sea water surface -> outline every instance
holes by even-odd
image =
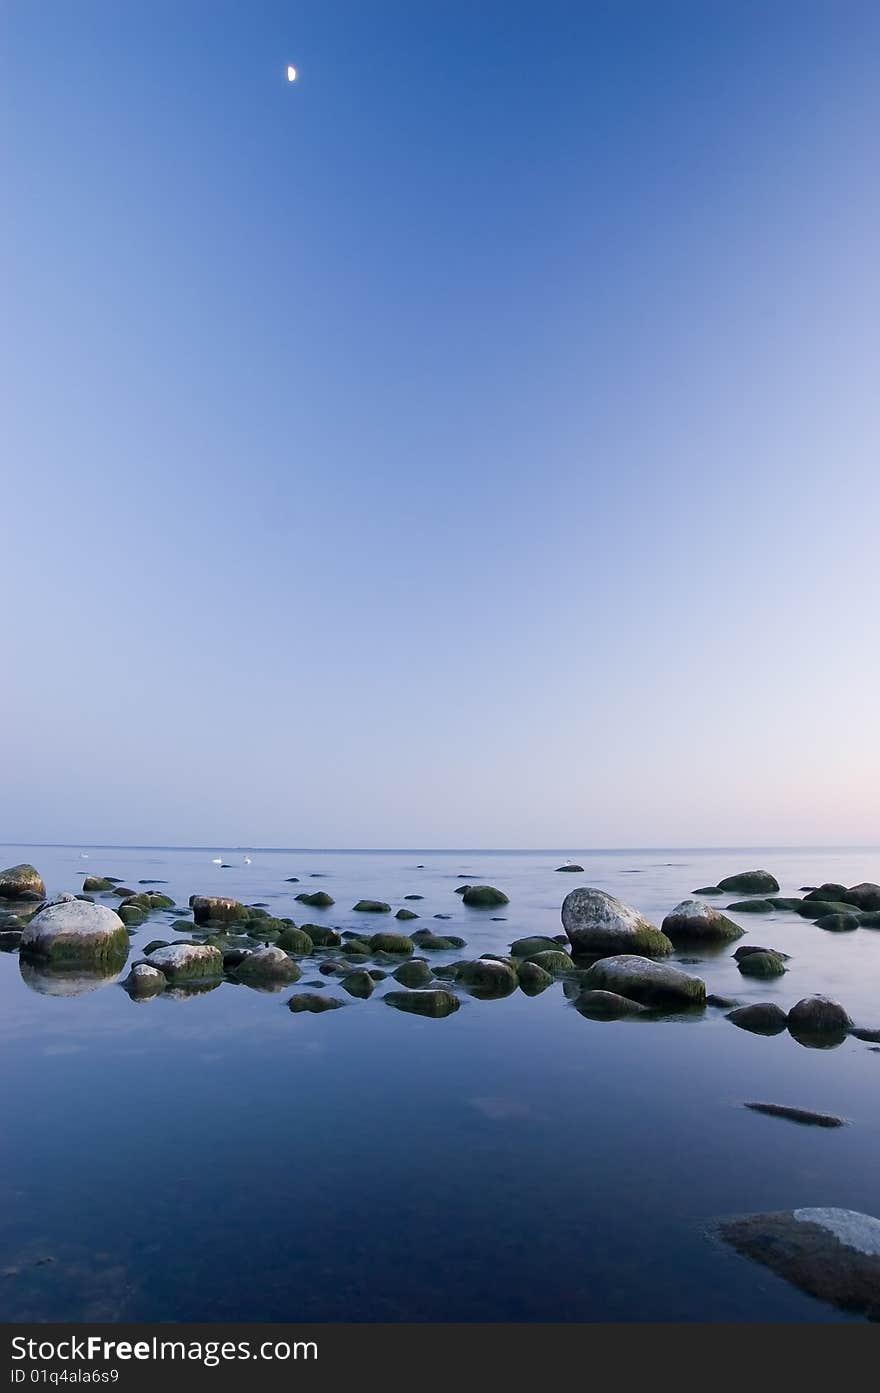
[[[229,983],[193,997],[132,1001],[115,980],[79,996],[54,995],[21,974],[17,952],[0,954],[0,1030],[3,1039],[0,1246],[2,1318],[10,1320],[417,1321],[841,1320],[847,1318],[716,1243],[706,1229],[719,1216],[806,1206],[841,1206],[880,1215],[880,1051],[851,1037],[834,1050],[804,1049],[788,1033],[766,1039],[735,1028],[718,1008],[691,1019],[595,1021],[580,1016],[557,982],[540,996],[481,1001],[462,993],[462,1009],[444,1020],[405,1015],[383,1004],[384,982],[370,999],[319,1015],[290,1013],[286,1000],[312,978],[340,997],[339,985],[307,967],[301,983],[272,994]],[[32,860],[52,893],[81,890],[83,874],[113,874],[132,887],[152,878],[182,906],[193,892],[266,902],[272,914],[360,930],[391,926],[391,918],[351,912],[361,896],[416,908],[424,925],[465,937],[466,951],[439,955],[440,961],[502,951],[523,934],[559,934],[561,899],[577,884],[600,886],[657,921],[694,888],[755,866],[773,871],[785,896],[824,881],[880,880],[878,850],[451,852],[251,851],[223,851],[228,870],[214,864],[212,850],[61,848],[0,846],[0,866]],[[880,930],[826,933],[809,920],[784,912],[739,916],[747,937],[791,954],[787,975],[770,983],[743,978],[731,957],[733,949],[680,951],[714,993],[789,1005],[815,991],[839,998],[859,1025],[880,1026]],[[806,1127],[747,1111],[745,1101],[768,1101],[841,1114],[850,1125],[836,1131]],[[453,890],[463,881],[496,884],[511,898],[501,910],[468,910]],[[155,914],[132,937],[132,960],[152,938],[174,939],[169,915]],[[321,887],[333,895],[332,910],[304,909],[293,896]],[[583,876],[555,872],[566,856],[586,867]]]

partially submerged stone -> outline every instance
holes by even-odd
[[[315,948],[339,947],[342,941],[339,931],[332,927],[308,923],[300,926],[307,935]]]
[[[625,954],[605,958],[593,964],[583,976],[584,989],[606,990],[648,1006],[663,1008],[701,1007],[705,1005],[706,995],[705,983],[699,978],[686,973],[670,964],[656,962],[642,956]]]
[[[149,964],[162,972],[168,980],[173,983],[221,977],[223,970],[223,956],[217,948],[206,944],[178,943],[154,951],[149,957]]]
[[[113,882],[104,877],[92,876],[86,876],[82,887],[84,892],[98,893],[103,892],[112,892],[114,887]]]
[[[799,1000],[788,1013],[788,1028],[791,1035],[800,1043],[815,1047],[832,1047],[843,1042],[853,1023],[845,1009],[840,1003],[823,995],[816,995]]]
[[[817,927],[827,932],[850,932],[860,928],[861,916],[855,912],[838,912],[819,916],[815,921]]]
[[[472,908],[491,908],[509,903],[509,898],[504,892],[492,886],[486,885],[467,885],[462,892],[462,898],[465,905]]]
[[[407,921],[416,919],[420,916],[415,912],[405,908],[399,908],[395,915],[395,918],[400,921]]]
[[[534,954],[546,951],[554,951],[560,946],[555,939],[547,936],[534,935],[518,939],[510,945],[510,952],[516,957],[531,958]]]
[[[623,953],[665,957],[674,950],[671,941],[639,912],[606,892],[596,888],[578,887],[566,896],[561,909],[562,923],[575,954],[589,955]]]
[[[46,891],[44,882],[38,871],[28,863],[21,863],[0,871],[0,898],[16,900],[36,897],[40,899],[45,897]]]
[[[369,973],[362,968],[351,971],[341,978],[340,983],[341,987],[354,997],[361,999],[368,999],[374,991],[374,982]]]
[[[501,998],[509,995],[516,990],[518,983],[517,974],[510,965],[498,959],[481,959],[461,963],[455,972],[455,981],[474,994],[484,999]]]
[[[110,908],[64,895],[47,905],[30,919],[22,931],[21,952],[57,963],[104,963],[121,967],[128,955],[129,943],[126,927],[118,915]]]
[[[466,945],[466,941],[462,938],[450,935],[446,936],[437,935],[427,928],[416,932],[411,936],[414,944],[424,951],[445,951],[461,949]]]
[[[712,906],[691,897],[679,903],[664,919],[660,930],[674,944],[696,942],[727,942],[743,936],[743,929]]]
[[[518,963],[516,972],[520,988],[527,996],[536,996],[552,985],[554,979],[551,973],[534,961],[526,960]]]
[[[440,1018],[448,1016],[459,1009],[460,1003],[457,997],[451,992],[441,987],[432,990],[398,991],[388,991],[382,999],[386,1004],[398,1010],[431,1018]]]
[[[295,897],[298,902],[311,907],[329,908],[336,902],[327,892],[321,891],[311,893],[300,893]]]
[[[775,907],[771,900],[760,898],[752,898],[733,902],[725,907],[729,911],[743,913],[771,913]]]
[[[247,907],[234,899],[226,897],[194,895],[190,897],[189,904],[196,924],[223,922],[245,923],[250,917],[250,912]]]
[[[844,901],[863,911],[880,911],[880,885],[868,882],[863,882],[847,890],[843,897]]]
[[[740,1254],[758,1262],[805,1292],[841,1310],[863,1315],[873,1320],[880,1320],[880,1219],[847,1209],[816,1207],[747,1216],[725,1221],[716,1226],[718,1234]]]
[[[413,989],[426,987],[432,979],[433,975],[430,967],[424,959],[414,957],[397,968],[392,975],[402,986]]]
[[[570,955],[558,948],[543,950],[530,956],[530,961],[534,963],[552,975],[557,975],[571,972],[575,970],[575,965]]]
[[[771,950],[760,950],[743,956],[738,962],[738,967],[741,974],[747,976],[765,979],[781,976],[786,972],[785,961],[782,955]]]
[[[245,955],[236,969],[236,975],[240,981],[257,985],[262,984],[280,984],[299,980],[302,970],[282,949],[275,945],[269,945]]]
[[[764,1102],[747,1102],[743,1105],[746,1109],[770,1116],[786,1119],[804,1125],[811,1125],[830,1129],[842,1127],[846,1125],[844,1120],[836,1116],[790,1106]]]
[[[579,992],[574,999],[574,1005],[581,1014],[596,1019],[617,1019],[644,1013],[646,1008],[638,1002],[614,992],[601,989],[589,989]]]
[[[288,1002],[289,1009],[295,1013],[307,1012],[316,1013],[337,1009],[344,1006],[344,1002],[337,998],[309,993],[298,993],[290,998]]]
[[[733,875],[718,881],[718,889],[727,892],[745,894],[758,894],[762,895],[779,893],[780,888],[779,883],[773,875],[765,870],[750,870]]]
[[[414,949],[413,940],[408,936],[391,932],[381,932],[372,936],[370,940],[370,946],[373,952],[381,952],[396,956],[407,956],[412,954]]]
[[[353,912],[372,913],[391,913],[391,907],[388,903],[370,899],[360,899],[353,907]]]
[[[739,1007],[729,1012],[727,1017],[733,1024],[752,1033],[769,1037],[780,1034],[787,1029],[787,1015],[777,1003],[754,1003]]]
[[[160,970],[145,963],[139,963],[134,965],[125,981],[122,985],[130,996],[140,998],[152,997],[163,991],[166,986],[166,977]]]
[[[562,873],[584,873],[584,867],[574,863],[565,863],[565,864],[556,868],[556,871]]]

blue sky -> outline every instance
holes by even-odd
[[[1,338],[6,455],[0,577],[10,635],[2,684],[2,839],[277,845],[550,846],[880,842],[877,582],[880,197],[876,169],[880,11],[866,3],[437,2],[195,3],[10,2],[2,17],[5,217],[0,252],[13,275]]]

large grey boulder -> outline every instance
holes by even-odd
[[[773,1213],[755,1214],[726,1221],[717,1225],[717,1233],[739,1253],[761,1264],[807,1293],[842,1310],[863,1315],[873,1320],[880,1319],[880,1220],[872,1216],[841,1208],[809,1207]]]
[[[35,868],[27,863],[21,863],[0,871],[0,898],[13,899],[36,896],[42,899],[46,894],[44,882]]]
[[[699,978],[686,973],[669,964],[656,962],[641,956],[624,954],[604,958],[593,964],[584,974],[582,981],[584,991],[597,990],[610,992],[647,1006],[667,1008],[684,1008],[705,1005],[706,995],[705,983]]]
[[[847,890],[841,898],[845,901],[864,911],[873,911],[880,910],[880,884],[864,882]]]
[[[158,968],[170,982],[180,982],[221,977],[223,970],[223,955],[217,948],[206,944],[192,944],[185,943],[171,945],[156,950],[148,956],[149,965]]]
[[[627,953],[660,957],[672,953],[673,945],[669,938],[636,910],[603,890],[580,886],[569,893],[563,902],[561,913],[562,923],[574,953],[584,955]]]
[[[714,907],[696,898],[689,898],[679,903],[663,920],[661,930],[674,944],[699,941],[704,942],[726,942],[742,937],[744,930]]]
[[[22,932],[21,949],[24,954],[48,960],[56,964],[102,964],[122,966],[128,953],[129,941],[125,926],[119,916],[108,907],[81,900],[71,895],[62,895],[40,910],[25,926]]]

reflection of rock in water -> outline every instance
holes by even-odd
[[[222,979],[215,978],[213,979],[199,979],[190,981],[180,980],[168,986],[158,999],[161,1001],[172,1000],[176,1001],[193,999],[213,991],[221,985]]]
[[[88,968],[84,967],[65,969],[50,966],[44,961],[37,960],[21,955],[19,959],[20,972],[23,980],[30,989],[40,994],[59,997],[71,997],[90,993],[115,981],[119,973],[119,968],[109,966]]]

